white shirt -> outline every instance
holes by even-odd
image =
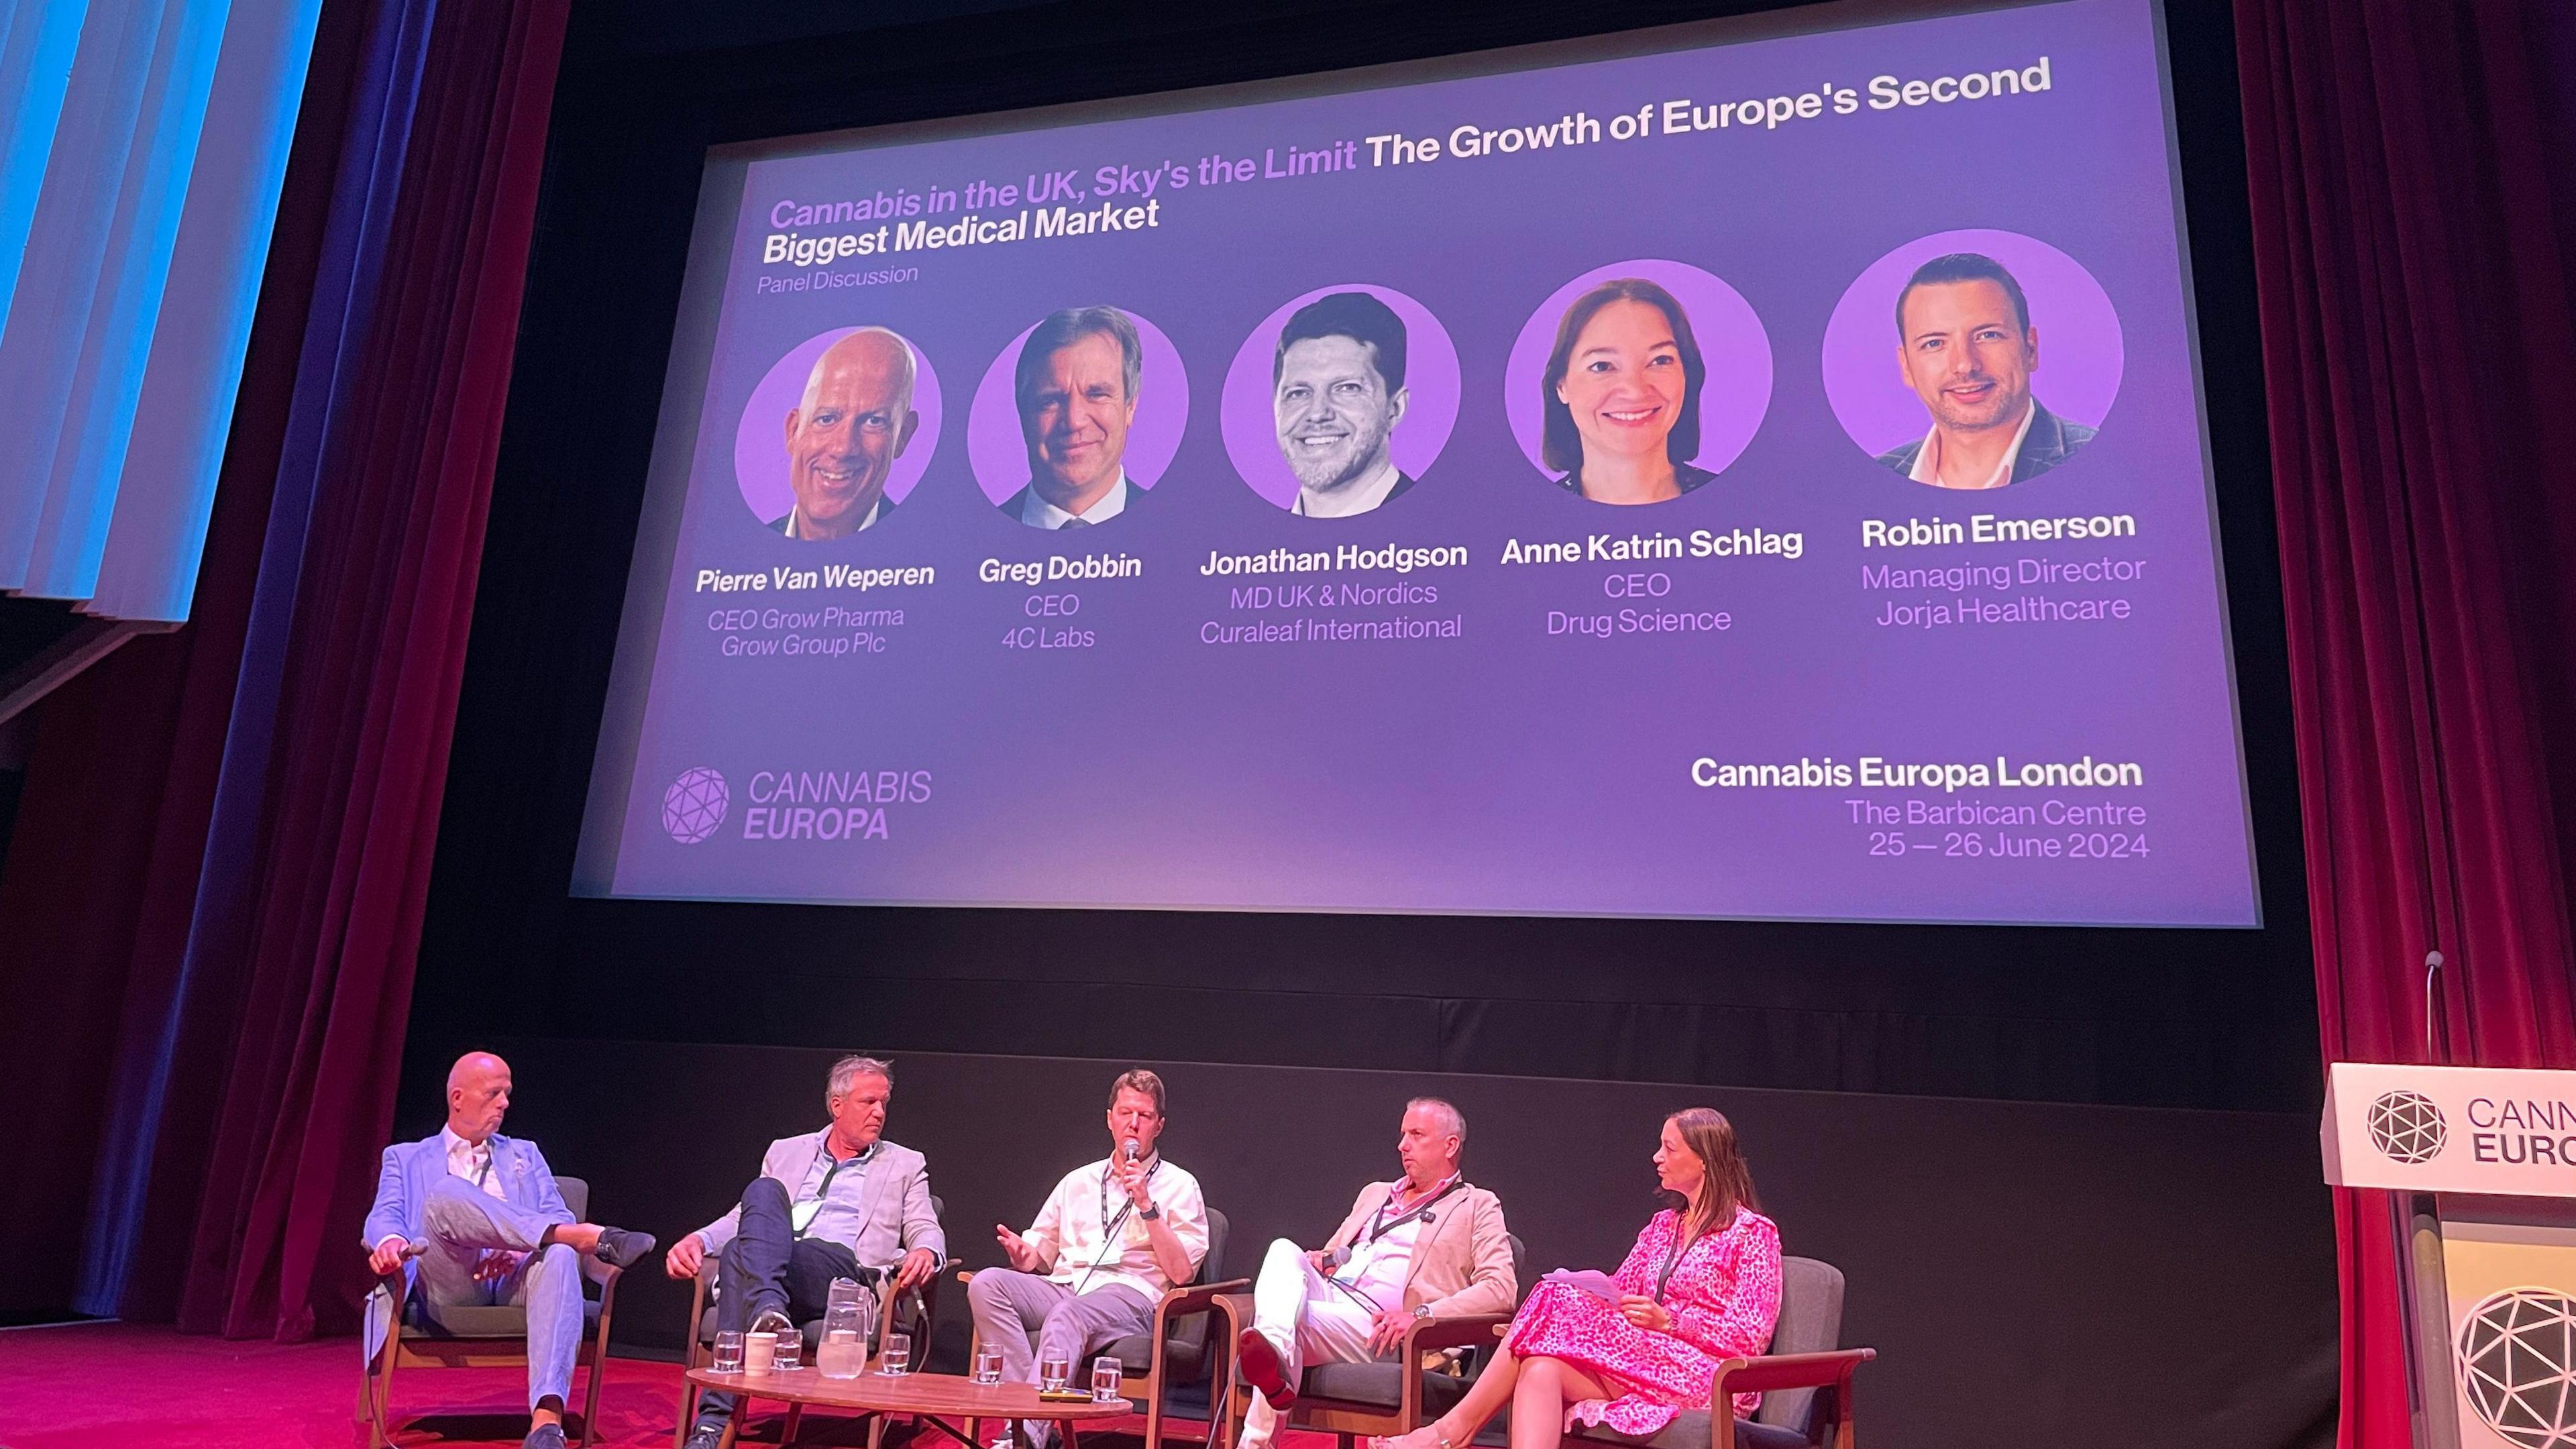
[[[1419,1214],[1372,1237],[1369,1230],[1427,1204],[1456,1179],[1455,1175],[1434,1187],[1431,1194],[1400,1208],[1396,1204],[1401,1182],[1390,1186],[1389,1197],[1349,1247],[1350,1257],[1330,1275],[1338,1283],[1355,1290],[1380,1310],[1401,1306],[1412,1259],[1429,1219]]]
[[[1122,513],[1128,498],[1128,485],[1122,466],[1110,489],[1079,516],[1046,501],[1033,484],[1028,490],[1020,514],[1020,522],[1046,530],[1060,529],[1077,517],[1090,524],[1104,523]]]
[[[493,1157],[488,1139],[481,1143],[470,1143],[453,1132],[452,1128],[442,1127],[440,1135],[449,1172],[474,1184],[491,1197],[505,1200],[506,1192],[493,1165]],[[384,1242],[401,1241],[401,1234],[389,1234],[377,1243],[380,1248]]]
[[[1359,482],[1326,495],[1318,495],[1301,486],[1292,507],[1292,514],[1314,517],[1348,517],[1372,511],[1385,503],[1403,476],[1390,457],[1368,476]]]
[[[1927,435],[1908,476],[1919,483],[1970,490],[1988,490],[2008,485],[2020,450],[2036,415],[2037,406],[2034,399],[2020,423],[1994,474],[1980,484],[1945,485],[1940,482],[1940,452],[1941,430],[1937,422]]]
[[[1107,1178],[1108,1158],[1075,1169],[1060,1181],[1023,1237],[1041,1253],[1055,1254],[1050,1280],[1083,1293],[1111,1284],[1124,1284],[1153,1302],[1172,1286],[1155,1256],[1146,1223],[1137,1217],[1125,1193]],[[1208,1228],[1201,1188],[1191,1173],[1157,1157],[1149,1159],[1148,1194],[1195,1269],[1208,1251]]]
[[[454,1133],[452,1128],[443,1127],[440,1135],[445,1148],[447,1165],[451,1174],[464,1178],[495,1199],[505,1199],[506,1192],[493,1166],[492,1153],[488,1139],[481,1143],[469,1143]]]
[[[783,531],[787,537],[805,540],[802,525],[801,504],[791,509],[791,516]],[[876,522],[884,501],[881,495],[852,532],[864,531]]]

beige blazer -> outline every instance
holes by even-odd
[[[1517,1303],[1518,1289],[1503,1211],[1494,1193],[1468,1184],[1439,1202],[1409,1262],[1402,1304],[1407,1309],[1427,1304],[1433,1317],[1512,1313]],[[1359,1193],[1351,1212],[1326,1245],[1329,1250],[1350,1246],[1389,1198],[1395,1183],[1372,1183]]]

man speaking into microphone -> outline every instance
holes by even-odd
[[[1364,1362],[1390,1354],[1402,1343],[1413,1319],[1511,1313],[1518,1299],[1506,1220],[1494,1193],[1465,1183],[1460,1168],[1466,1125],[1456,1106],[1424,1096],[1406,1104],[1397,1145],[1403,1176],[1362,1188],[1348,1217],[1321,1250],[1308,1253],[1286,1238],[1272,1242],[1254,1289],[1255,1317],[1237,1343],[1243,1379],[1256,1390],[1238,1449],[1264,1449],[1296,1393],[1304,1365],[1320,1362]]]
[[[1162,1159],[1155,1145],[1165,1125],[1165,1088],[1158,1074],[1135,1068],[1114,1080],[1105,1119],[1113,1146],[1109,1158],[1074,1169],[1058,1183],[1025,1233],[996,1224],[996,1238],[1011,1268],[977,1272],[969,1282],[967,1295],[980,1341],[1001,1350],[1005,1381],[1036,1382],[1035,1363],[1058,1355],[1072,1361],[1077,1386],[1088,1387],[1089,1355],[1117,1340],[1150,1331],[1156,1304],[1169,1288],[1192,1280],[1209,1247],[1209,1232],[1201,1189],[1192,1174]],[[1031,1421],[1022,1425],[1034,1446],[1044,1449],[1053,1436],[1053,1425]]]

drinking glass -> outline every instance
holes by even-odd
[[[993,1385],[1001,1382],[1002,1366],[1002,1352],[997,1346],[979,1345],[974,1358],[972,1373],[973,1382],[983,1385]]]
[[[1063,1392],[1068,1386],[1072,1369],[1072,1361],[1069,1356],[1057,1354],[1045,1357],[1040,1363],[1040,1387],[1043,1392]]]
[[[1095,1358],[1092,1366],[1091,1383],[1092,1400],[1096,1403],[1108,1404],[1120,1402],[1123,1397],[1121,1392],[1123,1372],[1121,1361],[1111,1355]]]
[[[780,1372],[789,1372],[798,1369],[801,1363],[802,1336],[800,1330],[790,1327],[777,1330],[773,1362],[776,1370]]]
[[[891,1377],[908,1375],[910,1368],[911,1337],[905,1333],[889,1333],[884,1336],[880,1360],[880,1370],[883,1375]]]
[[[743,1332],[736,1330],[718,1332],[715,1338],[711,1368],[716,1373],[739,1373],[743,1371],[745,1349]]]

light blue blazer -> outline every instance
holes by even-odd
[[[363,1246],[370,1251],[388,1235],[415,1241],[425,1239],[424,1212],[431,1188],[450,1174],[443,1131],[415,1142],[394,1144],[383,1150],[376,1200],[365,1222]],[[502,1182],[506,1202],[541,1221],[568,1224],[575,1221],[543,1156],[534,1143],[496,1133],[489,1139],[495,1176]],[[389,1303],[370,1303],[365,1338],[371,1355],[382,1329],[378,1317],[390,1322]],[[417,1281],[417,1261],[406,1261],[403,1269],[406,1298]]]

